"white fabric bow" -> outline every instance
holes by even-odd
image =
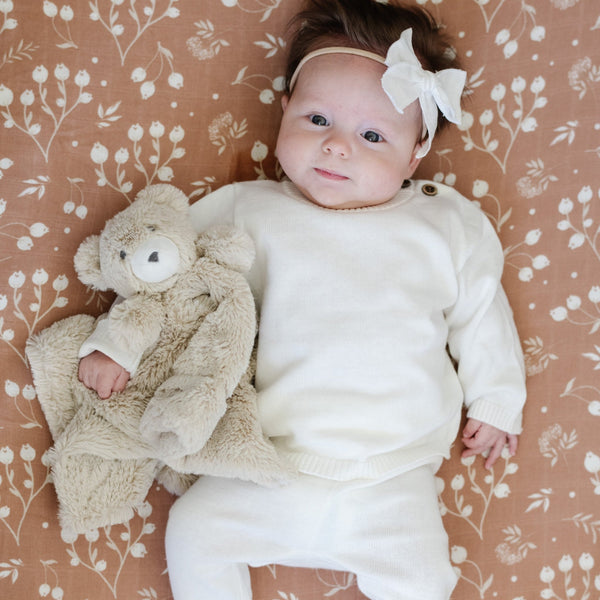
[[[403,31],[399,39],[389,47],[385,62],[388,67],[382,77],[382,87],[398,111],[402,113],[407,106],[418,99],[420,104],[425,128],[428,134],[416,156],[421,159],[429,150],[437,127],[438,107],[446,119],[456,124],[461,123],[461,112],[460,101],[466,78],[466,72],[458,69],[447,69],[434,73],[424,70],[414,52],[412,44],[412,28]]]

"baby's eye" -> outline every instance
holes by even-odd
[[[316,114],[315,115],[311,115],[310,119],[312,123],[318,126],[327,126],[328,124],[327,120],[324,116]]]
[[[363,133],[362,137],[369,142],[374,143],[381,142],[383,139],[381,135],[373,131],[370,130]]]

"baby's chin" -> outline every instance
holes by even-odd
[[[309,202],[319,207],[334,210],[343,210],[363,208],[384,204],[394,198],[398,190],[379,190],[380,194],[360,194],[355,181],[350,178],[326,171],[322,174],[316,174],[317,182],[314,177],[308,181],[295,181],[290,178],[292,182]],[[317,173],[315,168],[312,173]]]
[[[317,196],[316,198],[305,194],[305,197],[312,203],[323,208],[334,210],[345,210],[365,208],[384,204],[390,200],[390,198],[378,199],[354,199],[354,200],[345,198],[341,199],[336,197],[326,196]]]

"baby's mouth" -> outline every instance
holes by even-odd
[[[315,172],[320,176],[326,179],[337,181],[341,181],[349,179],[349,178],[341,174],[326,169],[316,168],[315,166]]]

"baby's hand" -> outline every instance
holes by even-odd
[[[96,391],[101,399],[106,399],[110,397],[113,392],[119,392],[123,390],[129,381],[129,372],[106,355],[99,351],[95,351],[80,360],[79,367],[79,380],[88,388]]]
[[[493,426],[474,419],[468,419],[463,431],[462,440],[466,448],[462,453],[463,458],[479,454],[489,449],[490,451],[485,463],[485,468],[490,469],[499,457],[505,445],[508,444],[509,451],[512,457],[516,453],[518,442],[518,437],[513,434],[509,434]]]

